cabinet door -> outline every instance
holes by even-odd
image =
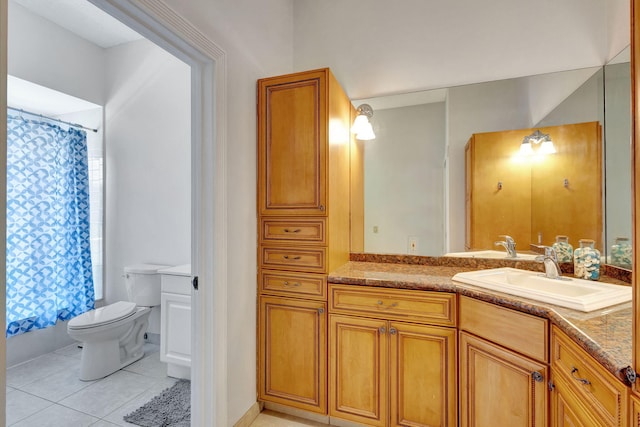
[[[529,359],[466,333],[460,331],[460,427],[480,427],[508,426],[539,427],[545,426],[547,422],[547,366]]]
[[[570,390],[570,387],[560,375],[553,374],[553,389],[551,393],[551,416],[550,427],[586,427],[607,426],[590,415],[590,412]]]
[[[326,413],[326,303],[265,296],[260,298],[259,323],[259,399],[265,400],[319,413]]]
[[[630,417],[628,425],[631,427],[640,427],[640,397],[634,394],[630,394]]]
[[[456,329],[392,322],[390,326],[390,380],[391,426],[417,426],[444,427],[457,425]]]
[[[338,315],[329,315],[330,361],[330,376],[331,380],[329,414],[335,417],[374,426],[385,426],[387,421],[388,338],[386,321]]]
[[[191,351],[191,295],[186,295],[162,292],[161,297],[161,330],[160,357],[161,361],[171,363],[182,366],[190,366],[191,359],[190,355]]]
[[[261,215],[325,215],[326,199],[326,120],[326,71],[317,71],[261,80],[258,83],[258,100],[259,106],[258,141],[259,209]]]

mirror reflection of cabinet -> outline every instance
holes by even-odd
[[[597,248],[602,249],[602,233],[594,234],[594,230],[602,230],[602,158],[601,127],[598,122],[584,123],[540,128],[541,132],[550,135],[557,152],[553,154],[524,157],[517,155],[523,138],[537,129],[526,129],[473,134],[465,150],[466,190],[466,231],[465,250],[492,248],[499,235],[511,235],[519,245],[517,249],[528,250],[529,243],[551,245],[557,235],[567,235],[572,246],[577,247],[579,239],[594,239]]]

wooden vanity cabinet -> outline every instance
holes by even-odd
[[[329,284],[329,413],[330,417],[373,426],[457,426],[456,324],[456,294],[333,285]]]
[[[258,80],[257,88],[258,112],[257,174],[258,255],[258,400],[327,415],[327,354],[326,339],[327,317],[327,273],[348,261],[350,250],[350,186],[351,138],[349,130],[353,108],[350,101],[328,68]]]
[[[566,425],[627,427],[628,405],[628,387],[607,371],[594,359],[567,336],[558,327],[552,326],[551,346],[552,389],[551,398],[552,427],[558,427]],[[573,420],[573,424],[568,424],[568,420]]]
[[[546,320],[461,295],[459,299],[460,308],[459,332],[459,389],[460,427],[527,426],[543,427],[547,425],[548,412],[547,395],[548,367],[548,325]]]

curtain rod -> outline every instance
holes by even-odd
[[[90,131],[97,133],[98,131],[97,129],[89,128],[82,125],[69,122],[55,118],[50,117],[37,113],[31,112],[26,110],[13,107],[7,105],[7,109],[8,109],[35,116],[48,120],[54,121],[60,123],[70,126]]]

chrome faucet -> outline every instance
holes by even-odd
[[[516,244],[514,240],[511,236],[505,235],[501,235],[498,237],[501,237],[505,239],[504,241],[496,241],[494,244],[497,246],[502,246],[506,249],[508,256],[508,258],[516,258],[517,256],[516,250],[515,248]]]
[[[544,276],[547,278],[561,280],[567,280],[562,277],[560,268],[557,259],[557,255],[555,249],[552,247],[547,246],[543,246],[533,245],[541,249],[544,249],[544,255],[541,255],[535,258],[536,261],[544,263],[545,271]]]

